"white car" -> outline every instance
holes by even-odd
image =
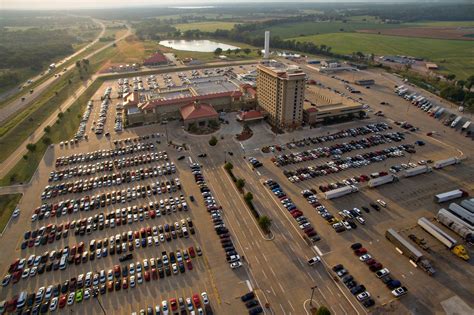
[[[370,293],[367,291],[361,293],[356,296],[357,300],[362,302],[363,301],[371,297]]]
[[[350,225],[347,221],[341,221],[344,226],[344,227],[346,230],[350,230],[352,229]]]
[[[75,296],[75,292],[71,292],[68,297],[67,301],[67,305],[69,305],[69,306],[73,304],[74,302]]]
[[[400,297],[406,294],[407,294],[408,291],[406,287],[398,287],[400,288],[396,288],[396,289],[391,291],[394,296],[396,297]]]
[[[364,262],[372,258],[373,257],[369,254],[365,254],[359,257],[360,261]]]
[[[378,198],[377,203],[379,203],[382,207],[386,207],[387,205],[383,200],[379,199]]]
[[[384,269],[379,270],[375,273],[378,278],[381,278],[389,274],[391,272],[386,268],[382,268]]]
[[[12,216],[14,218],[18,217],[20,213],[20,209],[18,208],[16,208],[13,213]]]
[[[318,256],[316,256],[312,258],[307,261],[309,263],[307,264],[311,266],[321,261],[321,258]]]
[[[57,309],[58,305],[58,297],[54,297],[51,301],[49,308],[50,311],[53,312]]]
[[[193,311],[193,307],[194,309],[193,304],[191,298],[187,297],[189,298],[186,298],[186,304],[187,308],[189,311]]]
[[[242,263],[239,261],[235,262],[230,264],[230,268],[235,269],[236,269],[242,266]]]
[[[209,300],[208,296],[206,292],[202,292],[201,295],[203,302],[205,305],[209,304]]]
[[[162,307],[163,315],[168,315],[169,313],[168,302],[166,301],[162,301]]]

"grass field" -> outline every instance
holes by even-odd
[[[193,30],[197,29],[204,32],[213,32],[218,29],[228,30],[232,29],[235,24],[236,23],[230,22],[211,21],[213,22],[199,22],[180,24],[176,24],[175,27],[181,31]]]
[[[340,21],[322,22],[311,22],[306,22],[289,23],[278,25],[269,28],[272,36],[278,36],[282,38],[287,38],[299,36],[314,35],[318,34],[354,32],[363,29],[378,29],[397,28],[401,26],[397,24],[388,24],[368,22],[361,21],[344,23]],[[263,30],[254,31],[254,34],[263,34]]]
[[[12,194],[8,195],[0,195],[0,231],[1,233],[4,229],[11,216],[22,196],[21,194]]]
[[[71,139],[76,132],[86,105],[88,100],[92,97],[95,92],[101,85],[103,81],[99,79],[92,84],[63,114],[62,118],[57,120],[56,123],[51,126],[51,131],[40,139],[36,144],[36,150],[32,152],[28,152],[26,155],[27,159],[23,158],[6,174],[4,178],[0,179],[0,186],[6,186],[19,183],[24,183],[29,182],[36,170],[48,147],[48,145],[43,141],[47,136],[54,143],[58,143],[62,141]]]
[[[293,38],[299,41],[309,41],[319,45],[324,44],[332,47],[332,51],[341,54],[348,54],[359,51],[367,53],[373,53],[377,55],[406,55],[422,57],[437,63],[447,72],[456,74],[458,78],[465,78],[474,73],[474,44],[468,41],[413,38],[394,36],[387,36],[372,34],[350,33],[332,33],[326,34]]]

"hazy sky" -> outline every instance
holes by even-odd
[[[179,6],[207,4],[226,3],[233,4],[237,2],[248,2],[252,3],[259,2],[288,2],[290,1],[274,0],[173,0],[92,0],[0,0],[0,9],[30,9],[34,10],[39,9],[50,9],[93,8],[118,7],[133,6],[148,6],[152,5],[157,6],[162,5]],[[295,2],[370,2],[368,1],[377,2],[397,1],[395,0],[298,0]]]

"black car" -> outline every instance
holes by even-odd
[[[133,259],[133,254],[131,253],[129,253],[125,255],[120,257],[119,260],[121,262],[123,262]]]
[[[355,243],[351,245],[351,249],[356,250],[360,249],[361,247],[362,249],[362,244],[360,243]]]
[[[242,296],[241,297],[242,302],[246,302],[251,300],[254,299],[255,295],[256,294],[252,291]]]
[[[367,308],[368,308],[374,305],[375,303],[373,299],[370,298],[362,302],[363,306]]]
[[[178,160],[182,160],[186,157],[183,155],[181,156],[180,156],[176,159]]]
[[[260,314],[264,311],[263,310],[261,306],[258,306],[254,308],[249,310],[249,315],[255,315]]]
[[[366,289],[364,285],[360,285],[356,286],[351,289],[351,293],[354,295],[360,294],[361,293],[365,291]]]
[[[251,308],[260,304],[259,303],[257,300],[251,300],[245,303],[245,304],[247,308]]]

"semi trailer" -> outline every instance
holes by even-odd
[[[436,270],[432,267],[430,261],[424,257],[424,255],[409,242],[393,229],[388,229],[385,234],[386,238],[393,243],[400,252],[414,262],[414,263],[431,276],[435,274]]]
[[[447,166],[461,163],[459,159],[455,157],[450,157],[452,158],[447,158],[449,159],[435,161],[433,167],[436,169],[440,169]]]
[[[372,188],[385,184],[390,183],[396,181],[398,181],[398,177],[390,174],[388,175],[387,175],[376,178],[371,179],[368,183],[368,186]]]
[[[440,203],[454,199],[460,198],[461,197],[466,195],[468,194],[464,191],[460,189],[456,189],[448,192],[442,193],[435,195],[435,201],[438,203]]]
[[[350,186],[346,186],[332,190],[328,191],[324,193],[326,199],[328,200],[333,199],[358,191],[358,189],[357,187],[353,185],[348,185]]]
[[[412,168],[406,170],[404,176],[406,177],[410,177],[415,176],[421,174],[428,173],[432,171],[432,168],[425,165],[420,165],[422,166],[419,166]]]
[[[469,243],[474,243],[474,227],[470,225],[447,210],[442,207],[438,212],[436,217],[437,221],[441,223],[459,235]]]
[[[459,217],[463,220],[472,225],[474,225],[474,214],[465,209],[459,205],[455,203],[451,203],[447,209],[455,215]]]
[[[464,246],[457,243],[457,241],[448,234],[438,227],[432,223],[425,217],[420,217],[417,222],[423,229],[434,237],[444,245],[454,254],[462,259],[467,261],[470,258]]]

